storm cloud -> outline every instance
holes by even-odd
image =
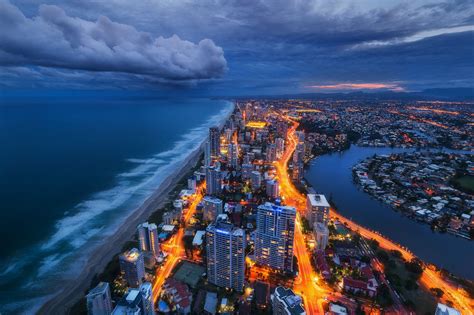
[[[223,50],[210,39],[203,39],[196,43],[182,39],[176,35],[168,37],[154,37],[150,33],[138,31],[135,27],[115,22],[104,16],[99,16],[96,21],[92,21],[67,15],[63,9],[54,5],[40,5],[38,16],[26,17],[19,8],[6,1],[0,0],[0,64],[6,66],[35,66],[106,72],[120,72],[132,74],[153,76],[153,78],[174,81],[208,79],[220,77],[226,72],[227,64]]]
[[[11,0],[15,6],[7,4],[11,13],[0,7],[0,86],[25,86],[25,76],[33,87],[70,85],[88,87],[137,88],[183,92],[217,96],[236,95],[302,93],[313,91],[311,86],[363,86],[368,83],[395,86],[408,90],[436,87],[462,87],[474,85],[474,9],[473,0],[331,0],[181,0],[167,1],[145,0],[132,2],[127,0],[85,1],[48,0],[49,6],[38,6],[38,0]],[[219,44],[220,48],[203,38],[210,38]]]

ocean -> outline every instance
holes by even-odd
[[[0,239],[2,251],[0,258],[0,313],[33,312],[67,278],[73,277],[84,264],[86,258],[82,254],[116,230],[127,216],[148,197],[205,138],[209,127],[219,124],[233,109],[232,103],[224,100],[141,97],[137,95],[80,95],[69,96],[65,93],[55,95],[25,96],[0,96]]]

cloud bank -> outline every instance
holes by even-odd
[[[95,21],[70,16],[60,7],[53,5],[40,5],[38,16],[26,17],[19,8],[4,0],[0,0],[0,66],[34,66],[105,72],[118,72],[150,76],[156,79],[174,81],[209,79],[222,76],[228,68],[223,49],[209,39],[204,39],[196,43],[184,40],[176,35],[169,37],[154,37],[149,33],[139,31],[132,26],[111,21],[107,16],[101,16]]]

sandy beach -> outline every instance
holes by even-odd
[[[114,234],[105,240],[92,251],[85,266],[75,279],[66,280],[62,285],[63,289],[45,303],[38,311],[39,314],[66,314],[71,307],[82,297],[89,288],[94,275],[100,273],[112,259],[114,255],[119,253],[124,243],[131,239],[136,231],[136,226],[147,219],[152,213],[161,207],[163,207],[168,200],[169,195],[178,183],[186,174],[191,169],[196,165],[199,159],[203,147],[201,144],[200,148],[191,153],[176,171],[169,175],[148,199],[139,207],[129,215],[120,228],[117,229]]]

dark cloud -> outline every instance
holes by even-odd
[[[474,26],[474,8],[472,0],[361,0],[354,2],[343,0],[234,0],[164,1],[146,0],[131,2],[127,0],[114,0],[89,2],[52,0],[47,1],[64,8],[73,19],[90,23],[98,30],[91,32],[91,25],[82,32],[64,22],[61,14],[43,17],[42,8],[38,17],[36,0],[16,0],[16,4],[28,18],[22,18],[39,23],[45,19],[62,33],[60,37],[70,45],[80,45],[69,50],[80,49],[84,34],[106,47],[114,45],[118,39],[125,37],[135,47],[147,46],[151,34],[161,34],[169,39],[175,34],[197,43],[203,38],[213,38],[225,51],[229,71],[222,78],[203,81],[196,89],[195,80],[185,81],[188,91],[224,95],[305,92],[304,86],[334,84],[347,82],[399,84],[408,89],[432,86],[474,84],[472,72],[474,63],[472,33],[461,28]],[[107,74],[103,72],[92,74],[84,70],[101,71],[104,64],[113,69],[114,65],[100,49],[93,46],[102,57],[79,68],[73,62],[74,81],[86,85],[89,79],[97,86],[148,87],[168,88],[163,85],[170,80],[164,76],[152,76],[138,64],[139,72]],[[35,71],[52,83],[68,77],[64,70],[48,73],[44,67],[37,67]],[[0,60],[7,65],[12,56],[0,51]],[[22,48],[24,64],[33,58]],[[48,43],[51,34],[35,40]],[[71,57],[59,67],[69,68]],[[148,57],[146,50],[139,49],[138,54]],[[124,24],[114,23],[104,19],[101,15]],[[119,25],[111,30],[106,26],[110,23]],[[40,50],[33,54],[41,60]],[[14,60],[18,61],[20,54],[13,54]],[[131,36],[125,27],[133,29]],[[36,61],[34,65],[47,66]],[[25,34],[23,40],[31,40]]]
[[[6,1],[0,0],[0,63],[9,66],[29,65],[106,72],[120,72],[150,76],[159,80],[188,80],[207,79],[219,77],[225,72],[227,66],[222,47],[217,47],[211,39],[204,39],[196,43],[180,39],[177,35],[155,38],[149,33],[138,31],[132,26],[111,21],[107,16],[99,16],[96,22],[69,16],[60,7],[52,5],[40,5],[38,16],[28,18],[15,6]]]

